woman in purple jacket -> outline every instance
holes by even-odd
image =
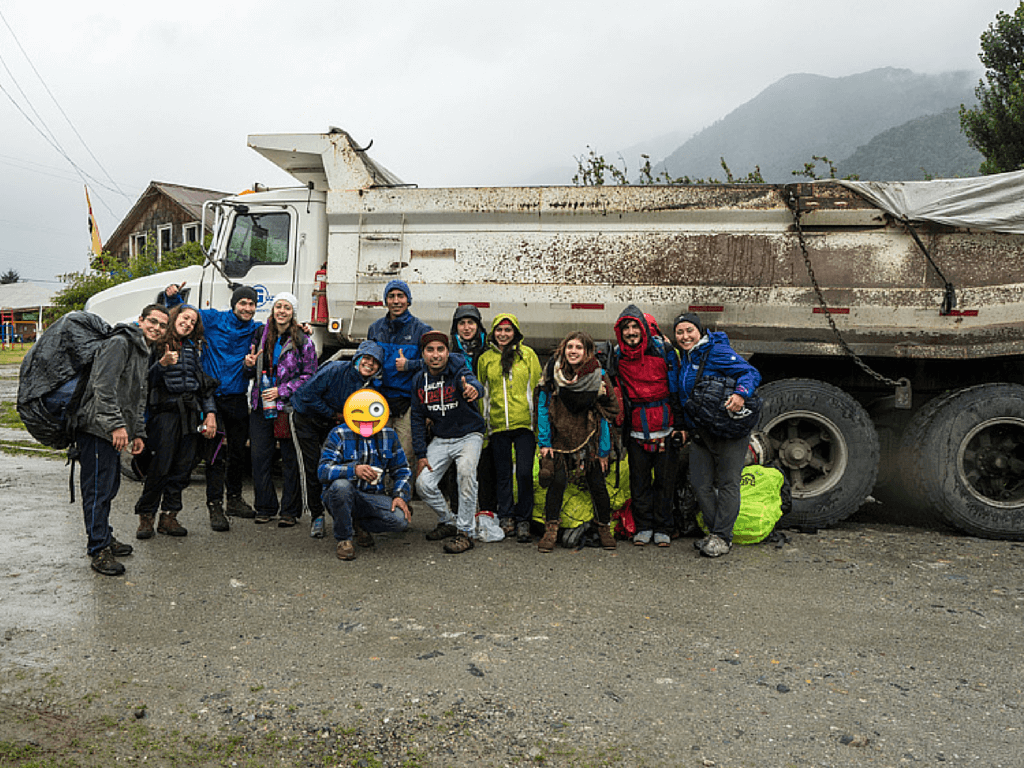
[[[269,523],[280,512],[279,527],[293,527],[302,513],[297,454],[288,426],[289,399],[294,392],[317,371],[316,345],[303,332],[295,317],[296,296],[282,292],[274,299],[271,321],[254,332],[249,352],[244,361],[247,376],[256,378],[251,395],[250,440],[257,524]],[[280,508],[271,473],[275,446],[280,443],[283,473],[283,490]]]

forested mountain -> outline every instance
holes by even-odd
[[[812,155],[826,155],[847,174],[862,162],[867,178],[879,173],[895,179],[905,166],[922,179],[923,171],[933,175],[964,174],[960,166],[939,157],[960,155],[967,144],[961,135],[959,147],[945,146],[944,141],[957,142],[948,130],[950,118],[913,127],[903,125],[925,115],[935,115],[957,108],[962,103],[974,104],[975,75],[962,71],[931,75],[917,74],[905,69],[885,68],[845,77],[835,78],[799,73],[783,78],[717,122],[693,136],[656,166],[656,171],[665,170],[674,177],[723,178],[720,160],[723,156],[735,175],[741,176],[759,166],[766,181],[779,183],[793,180],[792,171],[802,169]],[[880,153],[895,158],[900,151],[893,141],[934,142],[928,154],[907,154],[909,166],[883,165],[870,158]],[[874,138],[897,127],[906,127],[877,147],[870,147]],[[866,154],[856,163],[843,163],[863,147]]]
[[[927,178],[943,178],[977,176],[983,158],[981,154],[970,147],[960,128],[958,109],[949,109],[937,114],[920,117],[879,134],[844,160],[837,163],[839,176],[856,174],[863,180],[923,180]]]

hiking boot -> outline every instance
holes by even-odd
[[[514,535],[516,531],[516,526],[515,521],[511,518],[507,517],[499,519],[499,525],[505,538],[508,539]]]
[[[664,533],[659,532],[654,534],[653,540],[655,545],[658,547],[665,548],[669,547],[671,543],[671,539],[669,535]]]
[[[255,510],[240,496],[229,496],[227,500],[226,515],[242,518],[251,519],[256,516]]]
[[[314,517],[311,522],[310,529],[310,538],[322,539],[324,536],[324,527],[325,525],[324,516]]]
[[[560,525],[558,520],[555,520],[546,522],[545,527],[545,532],[538,542],[538,550],[542,553],[549,553],[553,551],[557,542],[558,533]]]
[[[356,553],[352,540],[343,540],[338,542],[336,550],[336,555],[339,560],[350,561],[356,559]]]
[[[354,524],[355,543],[359,546],[365,548],[375,547],[375,542],[373,536],[358,525]]]
[[[458,554],[463,553],[474,548],[473,540],[464,532],[459,532],[455,537],[445,544],[443,548],[446,553],[453,554]]]
[[[116,560],[110,545],[91,557],[91,565],[92,569],[103,575],[116,576],[122,575],[125,571],[124,566]]]
[[[527,521],[521,521],[516,524],[516,534],[518,543],[531,543],[532,539],[530,531],[530,523]]]
[[[606,550],[615,550],[617,547],[617,543],[611,532],[609,523],[597,523],[597,529],[601,547]]]
[[[122,543],[112,536],[110,545],[109,546],[113,555],[116,557],[123,557],[133,555],[133,547],[128,544]]]
[[[187,536],[187,529],[180,525],[176,519],[176,512],[160,512],[159,521],[157,527],[157,532],[164,535],[179,537]]]
[[[451,523],[438,523],[438,525],[431,531],[426,534],[426,539],[432,541],[440,540],[452,537],[456,535],[458,531],[455,525]]]
[[[702,552],[704,547],[710,538],[710,535],[697,539],[693,543],[694,548]]]
[[[728,554],[731,550],[732,545],[717,535],[712,534],[708,538],[701,551],[703,555],[713,558]]]
[[[148,539],[154,537],[154,525],[156,516],[155,513],[141,513],[139,516],[139,524],[136,533],[136,538],[140,540]]]
[[[651,543],[653,535],[653,530],[644,530],[636,533],[633,538],[633,544],[637,546],[645,546]]]
[[[221,504],[219,503],[208,503],[207,506],[209,513],[211,529],[216,532],[225,532],[230,530],[230,524],[225,515]]]

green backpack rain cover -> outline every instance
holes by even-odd
[[[772,531],[782,515],[781,492],[784,482],[784,478],[781,472],[774,468],[756,465],[743,468],[741,480],[741,504],[738,517],[733,530],[733,543],[744,545],[755,544],[764,540]],[[702,513],[697,512],[697,523],[706,534],[710,532],[704,521]]]

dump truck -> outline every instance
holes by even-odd
[[[227,308],[233,285],[249,284],[258,291],[258,317],[267,317],[274,294],[294,292],[323,357],[342,354],[365,337],[369,324],[384,313],[383,288],[393,277],[407,281],[413,294],[412,312],[432,326],[447,331],[456,306],[473,303],[487,317],[503,311],[518,314],[532,347],[545,354],[568,332],[582,328],[596,339],[613,339],[612,325],[626,304],[637,304],[667,330],[680,312],[698,312],[708,327],[727,332],[734,347],[763,373],[761,428],[793,486],[793,510],[782,523],[818,527],[836,523],[852,514],[872,495],[903,515],[933,514],[966,533],[993,538],[1024,540],[1024,214],[1024,180],[1019,173],[965,180],[884,184],[828,181],[776,185],[758,184],[421,188],[401,181],[342,129],[323,134],[250,135],[249,146],[298,180],[293,188],[255,190],[206,204],[204,219],[214,231],[206,264],[126,282],[94,296],[87,306],[111,322],[133,316],[168,283],[184,284],[188,301],[203,308]]]

